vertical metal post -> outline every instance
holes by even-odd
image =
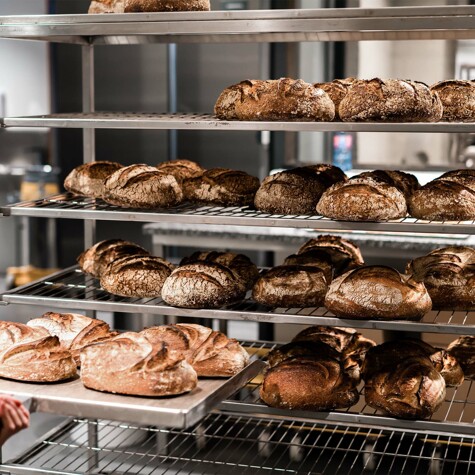
[[[168,69],[167,78],[168,100],[168,113],[177,113],[177,44],[169,44],[167,47],[167,59]],[[178,134],[177,130],[168,130],[168,160],[175,160],[178,156]]]
[[[98,450],[99,445],[98,430],[98,425],[96,420],[91,420],[88,424],[88,445],[89,449],[93,452],[92,456],[88,458],[88,471],[91,472],[98,468],[99,462]]]
[[[94,112],[95,108],[94,65],[94,46],[90,44],[82,47],[82,104],[83,112]],[[83,129],[83,162],[87,163],[95,160],[95,129]],[[95,241],[96,223],[91,220],[86,220],[84,224],[85,236],[85,248],[89,247],[93,245]]]

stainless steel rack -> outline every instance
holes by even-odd
[[[36,127],[75,128],[136,129],[174,130],[231,131],[270,131],[319,132],[394,132],[417,133],[475,133],[475,123],[465,123],[439,122],[432,123],[394,122],[321,122],[281,121],[233,121],[221,120],[208,113],[154,113],[132,112],[89,112],[87,113],[66,113],[24,117],[6,117],[0,120],[0,127]]]
[[[171,475],[212,474],[320,474],[328,470],[337,475],[376,474],[383,475],[401,473],[436,475],[443,474],[470,474],[475,471],[474,440],[468,437],[405,433],[396,429],[388,430],[347,426],[339,428],[329,424],[320,424],[295,420],[276,419],[257,416],[249,417],[237,414],[211,414],[190,430],[169,430],[153,427],[137,427],[103,421],[71,420],[51,433],[21,456],[4,464],[3,468],[13,474],[46,473],[56,475],[76,475],[85,473],[150,475],[167,474]],[[89,443],[88,434],[92,431],[98,435],[93,443]]]
[[[347,231],[360,230],[365,231],[435,233],[449,233],[472,234],[475,230],[475,221],[451,221],[445,222],[421,220],[409,217],[391,221],[377,223],[365,222],[336,221],[317,215],[306,216],[286,215],[274,215],[256,210],[249,207],[237,207],[205,206],[186,204],[171,209],[161,210],[126,209],[111,205],[99,200],[76,196],[68,193],[64,193],[44,199],[19,203],[0,208],[1,212],[4,216],[20,216],[58,218],[131,221],[142,222],[175,222],[193,224],[207,224],[245,226],[269,226],[312,229]]]
[[[82,273],[76,265],[35,282],[18,288],[1,295],[2,302],[8,304],[24,304],[56,307],[74,310],[98,310],[113,312],[138,313],[227,320],[241,320],[262,322],[346,326],[364,329],[399,330],[418,332],[469,334],[475,335],[475,312],[457,311],[432,311],[425,315],[420,322],[410,321],[350,320],[337,318],[325,308],[283,308],[271,309],[257,304],[249,298],[240,303],[219,309],[187,309],[169,306],[160,298],[139,299],[115,296],[102,290],[97,280]]]

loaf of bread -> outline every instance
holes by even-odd
[[[158,170],[166,174],[174,176],[176,180],[181,184],[185,179],[194,177],[199,176],[205,171],[200,165],[193,161],[182,159],[173,160],[160,163],[157,167]]]
[[[362,369],[364,379],[369,379],[374,374],[393,367],[405,359],[413,357],[427,357],[434,367],[441,375],[444,379],[447,386],[459,386],[464,381],[464,374],[461,366],[455,357],[443,349],[435,348],[429,344],[419,339],[405,339],[401,340],[389,341],[368,350]]]
[[[464,246],[451,246],[435,250],[424,256],[412,260],[406,267],[406,272],[413,275],[416,280],[424,282],[432,301],[432,308],[439,310],[475,310],[475,249]]]
[[[185,356],[186,361],[193,367],[199,377],[229,377],[235,375],[246,367],[249,361],[249,355],[237,340],[228,338],[225,334],[200,325],[192,324],[178,324],[147,328],[140,333],[154,344],[161,341],[165,342],[170,352],[177,351]]]
[[[246,286],[238,273],[227,266],[214,262],[203,261],[184,265],[174,270],[164,283],[162,290],[162,297],[165,302],[172,306],[187,308],[218,308],[241,300],[245,297],[246,291]]]
[[[443,80],[431,86],[431,91],[437,93],[443,105],[443,113],[442,120],[447,121],[470,122],[475,120],[475,88],[473,81],[461,80]]]
[[[235,272],[242,280],[247,290],[251,289],[259,276],[259,271],[257,267],[246,255],[227,252],[207,251],[209,252],[194,252],[191,256],[183,258],[179,265],[181,266],[195,263],[206,262],[214,262],[226,266]]]
[[[431,91],[427,85],[421,82],[392,79],[384,80],[375,78],[370,80],[355,80],[350,86],[345,96],[341,101],[339,107],[339,113],[342,121],[375,121],[398,122],[436,122],[442,118],[443,108],[437,93]]]
[[[160,296],[165,281],[172,272],[175,266],[159,256],[127,256],[116,260],[107,267],[101,276],[100,283],[103,289],[115,295],[126,297],[151,298]]]
[[[56,336],[51,336],[44,328],[35,328],[19,323],[0,321],[0,377],[27,382],[55,382],[72,378],[77,375],[76,365],[70,351],[64,349]]]
[[[314,87],[322,89],[329,95],[333,102],[335,106],[335,116],[334,120],[340,120],[339,109],[340,104],[343,99],[346,95],[350,86],[357,78],[350,77],[345,79],[336,79],[331,82],[321,83],[315,83]]]
[[[411,216],[415,218],[427,220],[471,220],[475,219],[475,170],[454,170],[446,173],[415,191],[409,202],[409,211]]]
[[[325,164],[320,164],[311,166],[301,167],[277,173],[266,177],[257,191],[254,202],[256,209],[269,213],[278,214],[312,215],[315,214],[315,208],[324,191],[332,185],[336,183],[343,182],[347,179],[342,170],[337,167]]]
[[[71,353],[78,365],[80,362],[79,354],[82,349],[90,344],[108,339],[116,335],[116,332],[111,332],[108,324],[104,321],[77,314],[63,314],[51,312],[47,312],[42,317],[30,320],[27,324],[29,327],[45,329],[49,334],[58,338],[62,348],[71,352]]]
[[[210,0],[92,0],[89,9],[88,13],[119,13],[162,12],[185,11],[210,11]]]
[[[229,120],[262,121],[332,121],[335,115],[335,106],[327,93],[300,79],[282,78],[278,80],[246,80],[225,89],[218,98],[214,108],[216,116],[220,119]]]
[[[453,341],[447,348],[448,352],[456,358],[463,370],[465,378],[470,379],[475,379],[475,336],[462,336]]]
[[[298,251],[298,255],[305,255],[310,252],[315,251],[323,251],[330,258],[332,266],[334,270],[334,274],[338,275],[354,268],[364,265],[364,259],[358,246],[351,241],[342,238],[337,236],[326,235],[322,235],[315,239],[312,239],[303,244]]]
[[[400,274],[397,270],[384,266],[366,266],[352,270],[333,280],[325,299],[325,306],[339,318],[360,319],[410,320],[420,320],[431,308],[431,300],[423,283],[416,281],[409,276]]]
[[[64,188],[69,192],[94,198],[102,198],[104,193],[104,182],[110,175],[123,167],[124,166],[116,162],[102,161],[98,161],[81,165],[72,170],[66,178],[64,182]]]
[[[134,243],[118,239],[111,239],[102,241],[96,244],[79,255],[77,261],[82,271],[85,273],[99,278],[105,270],[109,264],[123,257],[130,256],[149,255],[148,251]]]
[[[197,385],[197,374],[185,359],[176,352],[169,352],[165,343],[153,344],[145,337],[137,333],[127,332],[105,341],[86,346],[81,352],[81,379],[84,385],[88,388],[101,391],[128,395],[147,396],[167,396],[181,394],[193,390]]]
[[[104,183],[104,191],[103,198],[107,203],[127,208],[165,208],[174,206],[180,203],[183,198],[183,192],[181,187],[174,176],[161,172],[157,168],[140,164],[136,164],[121,169],[109,176]]]
[[[363,173],[343,182],[337,183],[324,192],[316,207],[317,213],[332,219],[352,221],[384,221],[401,218],[407,215],[407,200],[418,187],[418,181],[413,175],[398,171],[389,171],[378,170]]]
[[[314,355],[314,356],[289,358],[268,370],[260,389],[260,397],[268,405],[276,408],[322,411],[326,411],[338,408],[350,407],[358,401],[359,397],[355,381],[349,377],[338,360],[327,356]]]
[[[247,206],[253,203],[255,194],[259,187],[259,179],[242,171],[220,168],[208,169],[202,174],[198,176],[186,179],[183,183],[183,189],[186,199],[192,202],[198,202],[209,203],[224,206]]]
[[[380,371],[371,375],[365,382],[365,400],[368,405],[388,415],[399,418],[410,419],[427,418],[433,415],[442,404],[446,394],[446,385],[444,380],[426,356],[407,357],[396,364],[391,365]]]

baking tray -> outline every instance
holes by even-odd
[[[254,359],[238,374],[228,379],[199,379],[198,386],[191,392],[181,396],[157,398],[124,396],[95,391],[85,388],[80,379],[59,383],[44,384],[36,383],[26,383],[9,380],[0,380],[0,394],[6,394],[23,399],[29,399],[31,412],[40,412],[91,419],[107,419],[140,425],[153,425],[161,427],[186,428],[196,424],[225,399],[229,397],[261,372],[265,365],[263,361]]]

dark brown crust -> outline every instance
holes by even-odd
[[[449,353],[455,357],[461,366],[463,370],[466,379],[470,379],[475,380],[475,336],[462,336],[450,343],[447,349]]]
[[[183,183],[183,189],[186,199],[193,202],[198,202],[211,203],[224,206],[247,206],[253,203],[255,194],[259,187],[260,182],[258,178],[241,171],[222,168],[213,168],[215,169],[206,170],[202,175],[187,179]]]
[[[88,13],[129,13],[152,12],[192,11],[210,11],[210,0],[93,0],[90,5]]]
[[[262,120],[307,121],[332,121],[335,115],[335,107],[327,93],[299,79],[282,78],[278,80],[246,80],[225,89],[219,97],[215,105],[215,114],[219,119],[230,120],[241,120],[258,121]]]
[[[352,77],[351,78],[341,79],[336,79],[331,82],[321,83],[315,83],[313,87],[319,88],[323,90],[329,95],[335,106],[335,116],[334,120],[340,120],[339,110],[339,106],[341,102],[348,92],[349,86],[357,79]]]
[[[352,270],[333,280],[325,299],[325,306],[338,317],[354,319],[419,320],[431,309],[431,301],[424,284],[416,281],[408,276],[404,276],[394,269],[384,266],[367,266]]]
[[[475,120],[475,87],[472,81],[460,80],[445,80],[437,83],[431,86],[431,90],[437,93],[443,105],[443,113],[442,120],[447,121],[455,121],[470,122]]]
[[[369,80],[357,80],[352,83],[346,95],[341,101],[339,109],[340,116],[343,121],[375,121],[398,122],[435,122],[441,119],[443,111],[442,104],[437,94],[431,92],[428,86],[421,82],[392,79],[384,80],[376,78]]]
[[[173,175],[180,184],[184,179],[200,176],[205,170],[195,162],[189,160],[181,159],[177,159],[179,160],[174,160],[163,162],[157,165],[157,169],[162,172],[168,174]]]
[[[110,175],[123,167],[124,166],[116,162],[102,161],[98,161],[81,165],[72,170],[66,178],[64,182],[64,188],[68,191],[80,195],[96,198],[102,198],[104,193],[104,182]]]
[[[313,166],[301,167],[277,173],[273,175],[266,177],[257,191],[254,202],[256,208],[261,211],[276,214],[313,215],[317,204],[324,191],[332,185],[347,180],[346,175],[337,167],[323,164]]]

